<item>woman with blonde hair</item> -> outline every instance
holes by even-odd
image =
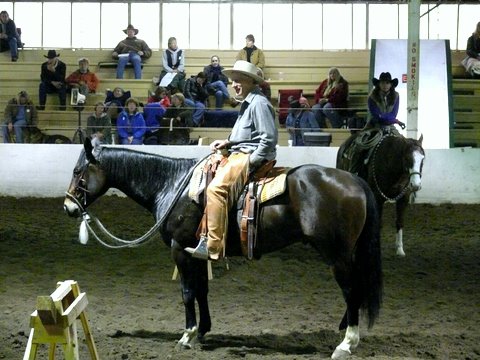
[[[322,128],[328,127],[339,128],[343,125],[342,114],[348,105],[349,86],[347,81],[342,77],[338,69],[332,66],[329,71],[328,77],[320,84],[315,93],[315,104],[312,108],[319,126]],[[327,120],[331,123],[327,125]]]

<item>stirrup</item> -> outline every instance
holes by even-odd
[[[202,236],[196,248],[186,247],[184,250],[192,255],[192,257],[204,260],[208,260],[209,258],[209,254],[207,246],[207,243],[204,236]]]

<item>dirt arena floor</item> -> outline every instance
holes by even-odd
[[[320,262],[316,253],[304,245],[298,244],[250,263],[242,258],[231,259],[229,272],[222,263],[214,264],[214,279],[210,284],[210,302],[213,326],[204,343],[191,350],[178,350],[175,346],[183,331],[184,315],[178,281],[171,281],[173,266],[168,249],[158,237],[143,247],[119,250],[106,249],[91,239],[85,247],[77,242],[79,222],[66,216],[62,211],[63,199],[17,199],[2,197],[0,204],[0,359],[22,359],[29,332],[29,316],[35,308],[37,295],[49,295],[55,288],[57,281],[75,279],[89,298],[87,311],[94,340],[101,359],[209,359],[328,359],[345,334],[336,330],[345,308],[338,288],[326,265]],[[361,327],[361,342],[350,359],[480,359],[480,229],[479,225],[480,205],[414,205],[408,210],[404,234],[407,257],[399,258],[394,255],[393,205],[387,205],[382,233],[385,286],[384,303],[379,321],[368,331],[363,321]],[[101,198],[91,209],[114,233],[127,238],[141,236],[153,223],[153,217],[130,200],[114,196]],[[82,327],[79,321],[80,359],[90,359]],[[48,359],[47,346],[39,348],[37,359]]]

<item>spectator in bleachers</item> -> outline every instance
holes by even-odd
[[[263,95],[271,102],[271,87],[270,85],[264,78],[264,74],[262,69],[261,68],[257,68],[257,75],[264,79],[261,83],[260,82],[259,87]]]
[[[480,22],[478,22],[476,28],[476,29],[468,39],[466,52],[467,56],[462,62],[462,64],[470,75],[475,78],[480,78]]]
[[[84,95],[88,95],[90,93],[95,93],[97,88],[99,84],[99,80],[95,73],[89,70],[89,60],[86,58],[82,58],[78,60],[79,69],[69,75],[66,79],[67,86],[67,90],[71,90],[73,88],[78,88],[80,93]]]
[[[48,60],[41,65],[41,82],[39,86],[39,103],[38,110],[44,110],[45,108],[47,94],[58,93],[60,104],[60,110],[66,110],[66,85],[65,81],[66,71],[66,65],[57,58],[61,55],[54,50],[49,50],[47,55],[44,55]]]
[[[159,137],[159,143],[164,144],[181,145],[189,143],[189,137],[190,127],[194,126],[192,119],[192,108],[186,105],[185,101],[185,97],[182,93],[178,92],[171,96],[172,105],[168,108],[161,121],[161,129]]]
[[[11,59],[12,62],[16,62],[18,59],[18,47],[23,48],[23,43],[21,42],[20,35],[17,30],[16,24],[13,20],[9,18],[8,12],[4,10],[0,12],[0,53],[10,49]]]
[[[225,69],[220,65],[220,58],[216,55],[211,56],[211,64],[204,67],[203,71],[206,76],[206,88],[209,93],[215,96],[215,106],[217,110],[223,108],[225,100],[229,99],[230,95],[227,88],[228,84],[228,78],[221,72]]]
[[[125,103],[125,110],[121,112],[117,119],[117,130],[119,143],[125,145],[139,145],[143,144],[144,137],[146,130],[146,124],[143,116],[139,109],[139,102],[133,98],[129,98]]]
[[[181,93],[175,93],[171,98],[172,104],[167,110],[164,116],[164,119],[173,119],[173,126],[191,127],[194,126],[192,118],[193,109],[185,103],[185,96]]]
[[[168,47],[163,51],[162,60],[162,64],[163,68],[159,76],[160,84],[165,87],[172,94],[179,91],[182,92],[185,86],[185,51],[178,48],[176,37],[170,37],[168,40]],[[168,73],[168,81],[164,80],[164,78]]]
[[[289,133],[292,146],[305,146],[304,135],[305,132],[313,132],[320,131],[320,128],[315,116],[311,110],[308,101],[305,97],[300,97],[299,100],[292,100],[290,103],[289,113],[286,120],[286,128]]]
[[[331,127],[335,128],[339,128],[343,126],[342,114],[346,109],[348,105],[349,87],[348,83],[341,75],[338,69],[334,67],[329,69],[328,77],[320,84],[315,93],[315,104],[312,108],[318,123],[321,128]],[[329,125],[327,122],[328,119]]]
[[[88,117],[87,122],[87,127],[86,132],[87,136],[91,139],[98,139],[100,143],[105,144],[112,144],[111,125],[111,120],[105,111],[105,106],[103,102],[97,102],[94,107],[94,112]]]
[[[265,66],[265,57],[263,51],[255,46],[255,40],[254,35],[250,34],[246,36],[246,46],[240,50],[236,57],[236,60],[243,60],[247,61],[251,63],[257,67],[263,69]]]
[[[192,120],[195,126],[199,126],[202,124],[205,111],[205,103],[208,98],[208,93],[205,86],[206,76],[204,72],[199,72],[196,76],[192,76],[186,81],[184,91],[185,100],[185,104],[193,109]]]
[[[146,42],[136,37],[139,31],[133,25],[129,24],[123,31],[128,36],[124,40],[120,41],[111,54],[113,59],[118,59],[116,74],[116,79],[123,79],[125,67],[129,62],[133,65],[134,71],[135,79],[141,79],[142,75],[142,61],[151,57],[152,52]]]
[[[104,103],[105,104],[108,116],[112,119],[112,124],[114,124],[118,116],[124,109],[125,104],[127,100],[131,97],[131,91],[126,91],[120,87],[116,87],[113,91],[107,89],[106,93],[106,97]]]
[[[24,143],[24,129],[28,133],[28,127],[37,125],[38,119],[37,111],[33,103],[30,99],[26,91],[21,91],[17,96],[8,101],[4,112],[5,122],[2,127],[3,139],[4,143],[8,143],[11,138],[9,134],[14,133],[15,135],[15,143]]]
[[[143,110],[143,114],[145,121],[147,129],[144,138],[144,144],[149,145],[158,145],[158,139],[160,126],[160,122],[165,114],[166,110],[171,104],[165,88],[159,86],[152,95],[148,98]]]
[[[150,95],[147,100],[147,103],[155,103],[157,102],[165,108],[167,108],[171,105],[171,101],[167,93],[167,91],[164,87],[158,86],[155,90],[155,92]]]

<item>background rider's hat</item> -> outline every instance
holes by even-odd
[[[382,72],[379,77],[378,79],[374,78],[372,80],[373,85],[376,86],[382,81],[389,82],[391,83],[393,87],[396,87],[398,84],[398,80],[399,79],[395,78],[392,80],[391,74],[388,72]]]
[[[257,74],[257,67],[254,65],[246,61],[242,60],[237,60],[239,61],[236,61],[232,69],[227,69],[222,71],[222,73],[229,77],[230,77],[234,74],[242,74],[247,76],[251,78],[257,82],[257,83],[261,83],[265,80]]]
[[[57,50],[49,50],[46,56],[45,54],[44,57],[49,58],[47,59],[52,59],[60,56],[60,54],[55,51]]]
[[[137,35],[139,31],[139,30],[135,28],[132,24],[129,24],[126,29],[123,30],[124,33],[127,34],[128,30],[134,30],[134,34]]]

